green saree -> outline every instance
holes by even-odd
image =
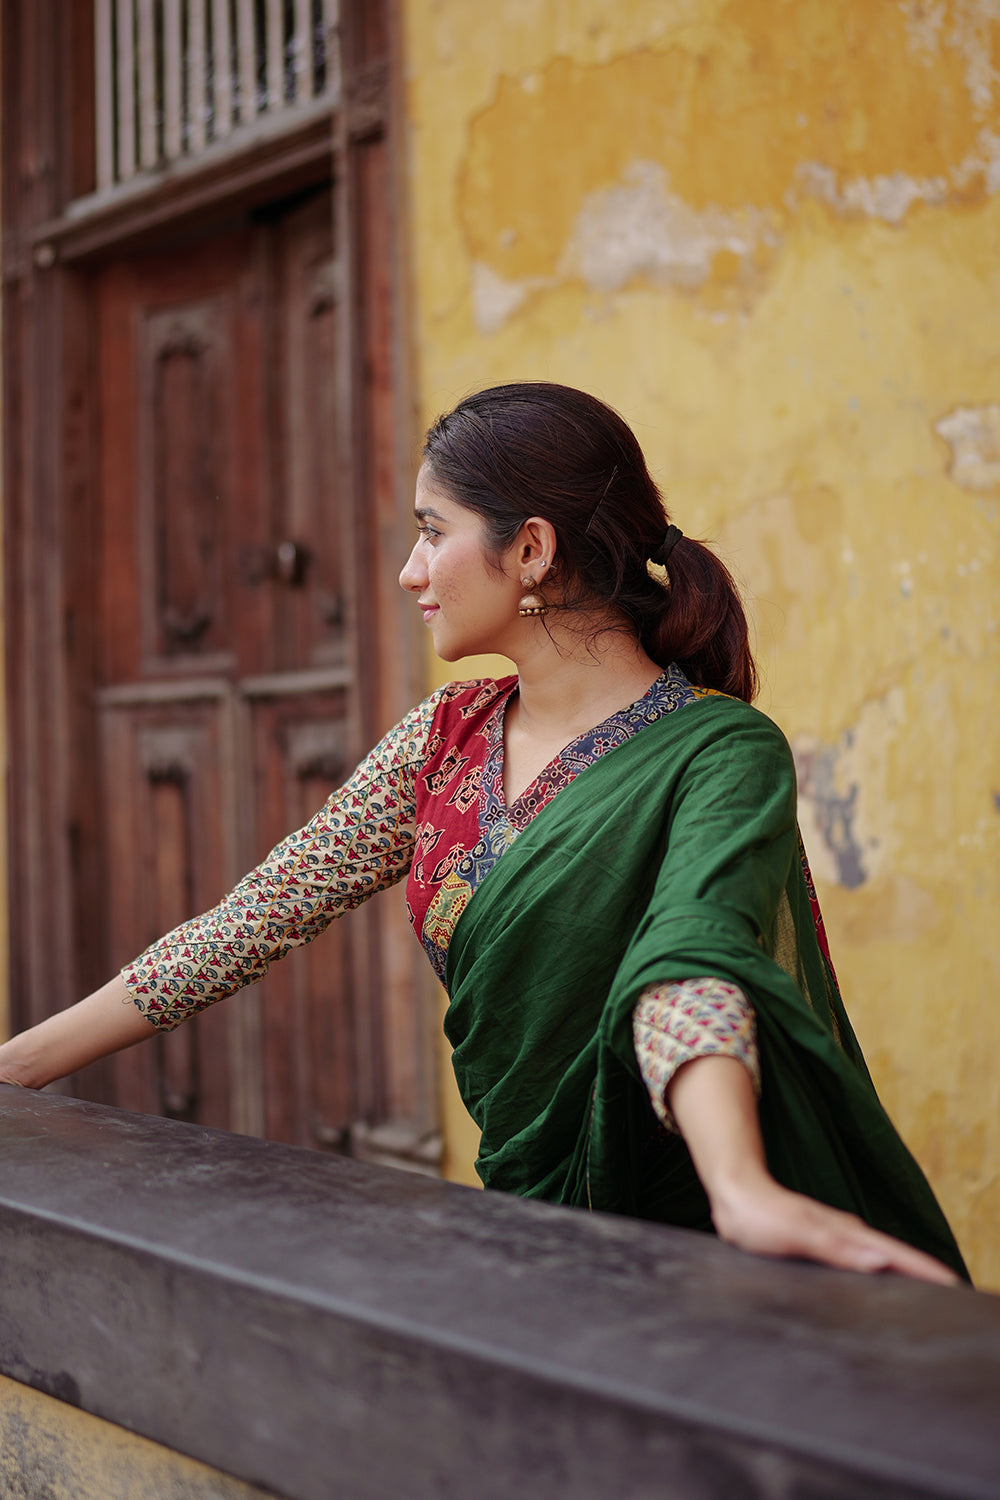
[[[708,974],[738,984],[755,1005],[762,1076],[760,1119],[770,1170],[786,1186],[848,1211],[967,1274],[953,1237],[923,1174],[894,1129],[877,1098],[816,934],[798,852],[794,771],[787,743],[772,721],[742,702],[715,695],[658,720],[584,770],[540,812],[483,881],[458,921],[448,951],[446,1028],[460,1092],[483,1134],[477,1169],[486,1186],[532,1197],[710,1229],[709,1206],[682,1141],[659,1128],[634,1057],[631,1018],[636,999],[647,985]]]

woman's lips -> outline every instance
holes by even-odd
[[[424,622],[427,623],[438,611],[438,605],[420,605]]]

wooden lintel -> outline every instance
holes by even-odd
[[[151,179],[148,188],[113,191],[89,205],[73,204],[67,212],[30,230],[4,268],[4,280],[18,279],[35,267],[78,263],[114,248],[134,247],[166,226],[195,220],[209,208],[216,219],[218,214],[251,206],[277,193],[288,195],[333,176],[334,146],[332,115],[326,113],[294,132],[262,142],[258,149],[235,156],[221,156],[199,169],[187,168]]]

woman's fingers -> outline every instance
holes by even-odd
[[[813,1248],[798,1252],[827,1264],[868,1274],[890,1271],[943,1285],[957,1284],[958,1278],[952,1271],[934,1258],[891,1237],[871,1229],[860,1220],[853,1220],[853,1216],[843,1215],[850,1223],[846,1226],[820,1226]],[[824,1205],[816,1204],[821,1213],[835,1214],[836,1210],[826,1210]]]
[[[716,1226],[722,1238],[744,1250],[763,1255],[807,1259],[838,1268],[869,1274],[890,1271],[941,1285],[955,1285],[959,1279],[949,1268],[925,1253],[873,1229],[857,1217],[787,1190],[771,1180],[763,1189],[759,1183],[748,1195],[735,1194],[716,1215]]]

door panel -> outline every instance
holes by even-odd
[[[174,256],[151,255],[115,262],[95,278],[99,339],[100,498],[103,683],[108,684],[187,671],[265,669],[268,636],[267,601],[245,559],[266,553],[269,449],[264,378],[263,282],[253,235],[246,230]]]
[[[232,801],[230,714],[221,684],[212,696],[179,700],[173,692],[158,701],[155,693],[105,693],[100,715],[108,864],[108,906],[111,946],[122,962],[188,915],[215,903],[224,886],[230,858],[226,846],[227,828],[218,811]],[[226,1128],[233,1117],[228,1016],[222,1006],[147,1046],[118,1055],[113,1062],[116,1102],[127,1107]]]
[[[102,751],[112,857],[111,942],[113,962],[127,962],[153,938],[207,906],[290,830],[305,823],[349,768],[348,673],[341,542],[350,497],[338,487],[336,384],[338,307],[331,196],[323,192],[193,247],[118,261],[98,275],[101,400],[100,592],[103,616]],[[334,931],[313,952],[293,953],[259,986],[115,1064],[121,1103],[306,1144],[344,1146],[356,1119],[378,1117],[366,1060],[358,1059],[350,934]]]
[[[344,584],[345,538],[349,533],[350,500],[346,469],[338,449],[340,429],[337,406],[338,347],[344,331],[340,307],[342,265],[332,246],[329,201],[319,197],[286,214],[274,227],[276,285],[274,308],[282,330],[282,364],[274,370],[272,420],[280,432],[280,465],[276,480],[273,565],[284,584],[275,594],[275,668],[282,671],[307,666],[344,665],[346,648]]]
[[[352,1124],[367,1114],[371,1101],[363,1096],[364,1069],[358,1066],[351,963],[352,923],[348,920],[335,922],[322,938],[273,967],[267,979],[261,1019],[264,1078],[264,1134],[305,1145],[347,1146]],[[290,830],[305,825],[335,785],[342,783],[351,768],[345,740],[343,694],[308,692],[293,694],[286,690],[274,694],[257,691],[247,703],[247,743],[250,748],[261,842],[273,846]]]
[[[200,304],[190,303],[152,312],[144,319],[140,377],[140,414],[146,418],[139,486],[143,598],[142,618],[144,653],[147,659],[174,660],[223,650],[232,637],[232,602],[226,563],[230,548],[222,526],[230,505],[218,503],[227,485],[226,452],[235,435],[228,374],[235,362],[233,297],[221,294]]]

